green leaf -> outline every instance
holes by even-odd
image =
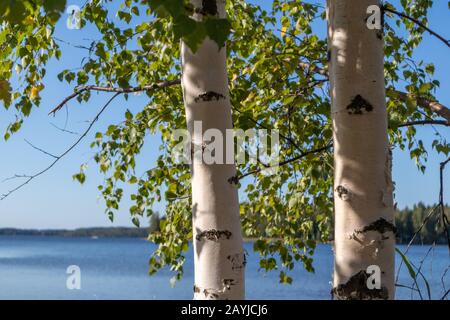
[[[86,179],[86,177],[84,173],[83,172],[79,172],[81,173],[78,173],[74,175],[73,174],[73,179],[78,181],[80,184],[84,184],[84,183]]]
[[[281,271],[279,277],[280,275],[280,283],[285,284],[292,284],[292,278],[288,276],[285,272]]]
[[[413,280],[416,280],[417,276],[415,271],[411,263],[405,254],[403,254],[403,252],[397,248],[395,248],[396,252],[400,255],[407,268],[410,275]]]
[[[12,90],[9,82],[5,80],[0,80],[0,101],[3,101],[5,107],[7,108],[11,103],[11,90]]]
[[[209,37],[209,38],[213,40],[218,44],[219,48],[224,47],[230,33],[231,27],[231,23],[226,19],[218,19],[208,18],[205,22],[206,33]]]

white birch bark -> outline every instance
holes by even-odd
[[[382,30],[369,30],[366,23],[367,9],[370,5],[379,5],[378,0],[327,0],[328,19],[329,67],[334,137],[334,159],[335,163],[334,186],[335,212],[335,265],[332,295],[334,299],[393,299],[395,294],[394,279],[394,257],[395,235],[393,199],[393,188],[391,176],[391,154],[388,142],[386,105],[384,75],[384,62]],[[380,270],[381,282],[379,287],[375,281],[378,274],[370,275],[373,270],[368,266],[378,266]]]
[[[194,299],[244,299],[244,282],[245,260],[240,222],[238,192],[237,186],[229,179],[236,175],[236,169],[235,164],[207,164],[203,161],[194,160],[192,166],[193,236],[195,273]],[[192,138],[195,156],[201,156],[209,142],[203,140],[203,133],[209,129],[217,129],[225,138],[227,129],[232,129],[231,107],[228,89],[228,82],[226,60],[226,48],[219,48],[215,42],[207,37],[194,54],[183,42],[181,55],[182,59],[182,83],[188,129]],[[205,15],[225,17],[225,0],[190,0],[196,9],[193,18],[200,20]],[[193,126],[196,121],[201,121],[202,130],[197,133]],[[222,148],[214,150],[222,155],[225,162],[225,140]]]

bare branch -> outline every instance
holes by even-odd
[[[68,129],[61,128],[53,123],[50,123],[50,125],[51,125],[55,128],[65,133],[71,134],[74,135],[79,135],[79,133],[74,131],[66,130]]]
[[[89,91],[94,91],[116,93],[124,94],[127,93],[133,93],[147,91],[153,91],[159,89],[166,88],[174,85],[178,85],[181,83],[180,79],[176,79],[148,85],[143,86],[126,88],[110,87],[104,87],[100,86],[92,85],[81,87],[76,88],[75,92],[70,95],[63,100],[58,106],[48,113],[55,115],[66,103],[75,98],[84,92]]]
[[[49,156],[55,158],[55,159],[59,157],[46,151],[36,146],[27,140],[25,138],[24,141],[34,149],[41,152],[41,153],[45,153],[44,154]]]
[[[29,178],[32,176],[26,175],[21,175],[15,174],[14,176],[7,178],[3,180],[2,181],[2,182],[6,182],[12,180],[23,178]]]
[[[413,126],[420,125],[435,125],[450,126],[450,122],[449,121],[441,120],[422,120],[418,121],[412,121],[404,123],[401,124],[397,126],[398,128],[403,127]]]
[[[56,156],[55,160],[48,166],[42,170],[35,174],[30,176],[15,176],[15,178],[26,178],[26,181],[4,194],[0,196],[0,202],[8,197],[13,193],[22,188],[28,184],[33,180],[49,171],[52,168],[63,158],[69,153],[85,138],[92,128],[93,126],[98,120],[100,116],[107,108],[114,99],[122,93],[118,92],[113,96],[107,102],[100,110],[83,133],[68,149],[58,156]]]

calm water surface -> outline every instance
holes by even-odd
[[[172,288],[169,281],[172,275],[169,270],[164,270],[152,277],[148,276],[148,259],[156,247],[144,240],[134,239],[31,237],[0,237],[0,299],[178,299],[192,299],[193,265],[191,252],[187,256],[184,279]],[[294,278],[293,285],[280,285],[277,272],[266,273],[258,270],[258,255],[252,252],[252,243],[246,243],[245,247],[249,254],[246,275],[247,299],[330,299],[330,285],[333,263],[331,245],[318,245],[314,260],[315,273],[311,275],[298,266],[291,274]],[[448,249],[444,246],[437,246],[430,253],[421,270],[430,284],[432,298],[437,299],[443,295],[444,287],[450,288],[450,270],[443,279],[442,276],[450,262]],[[66,285],[67,276],[66,270],[69,265],[78,265],[81,269],[81,290],[67,290]],[[417,266],[429,250],[429,246],[415,246],[410,249],[409,257]],[[418,293],[411,295],[411,289],[397,288],[397,299],[419,299]],[[409,286],[413,283],[407,271],[404,267],[398,282]],[[425,286],[421,284],[423,295],[427,298]]]

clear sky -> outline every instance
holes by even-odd
[[[103,181],[92,158],[95,153],[88,146],[93,139],[91,135],[49,172],[0,203],[0,228],[8,227],[25,228],[71,228],[97,226],[131,226],[128,210],[127,193],[114,223],[111,224],[104,213],[104,206],[96,186]],[[52,62],[48,67],[45,84],[46,88],[42,93],[42,104],[26,122],[20,133],[15,135],[6,143],[0,139],[0,181],[15,174],[28,174],[33,173],[47,166],[52,159],[28,146],[25,139],[44,149],[56,154],[61,153],[78,138],[74,135],[65,134],[53,127],[52,123],[62,127],[66,125],[66,114],[63,110],[54,119],[46,114],[74,89],[57,80],[56,75],[65,68],[79,68],[82,58],[87,52],[62,44],[63,58],[59,61]],[[437,202],[438,198],[439,163],[445,159],[433,153],[429,154],[428,167],[425,175],[419,172],[407,152],[394,150],[393,177],[396,183],[396,201],[399,207],[411,206],[420,201],[430,204]],[[449,50],[437,40],[427,35],[423,43],[417,50],[417,57],[436,64],[436,78],[441,81],[441,86],[436,95],[443,104],[450,105],[450,67]],[[110,96],[106,94],[93,94],[91,101],[81,105],[76,102],[69,103],[67,129],[81,133],[86,126],[86,121],[91,120]],[[141,109],[145,104],[145,97],[134,96],[128,101],[117,99],[96,125],[92,133],[104,130],[109,124],[120,122],[127,108],[134,112]],[[450,38],[448,1],[438,0],[429,15],[430,26],[441,33],[446,38]],[[92,40],[98,38],[98,34],[90,28],[79,30],[67,30],[64,18],[58,25],[56,35],[60,38],[76,44],[89,44]],[[154,166],[160,139],[152,136],[140,157],[142,170]],[[89,163],[87,181],[83,186],[72,180],[72,175],[79,170],[79,165],[85,162]],[[430,128],[418,128],[418,134],[429,148],[435,132]],[[14,114],[0,109],[0,129],[2,134],[8,123],[14,119]],[[3,193],[15,185],[18,181],[0,183],[0,193]],[[450,128],[438,128],[442,135],[450,139]],[[72,0],[67,3],[81,5],[85,0]],[[450,167],[443,178],[450,183]],[[449,202],[450,197],[450,184],[444,195]],[[267,6],[272,2],[267,0]]]

